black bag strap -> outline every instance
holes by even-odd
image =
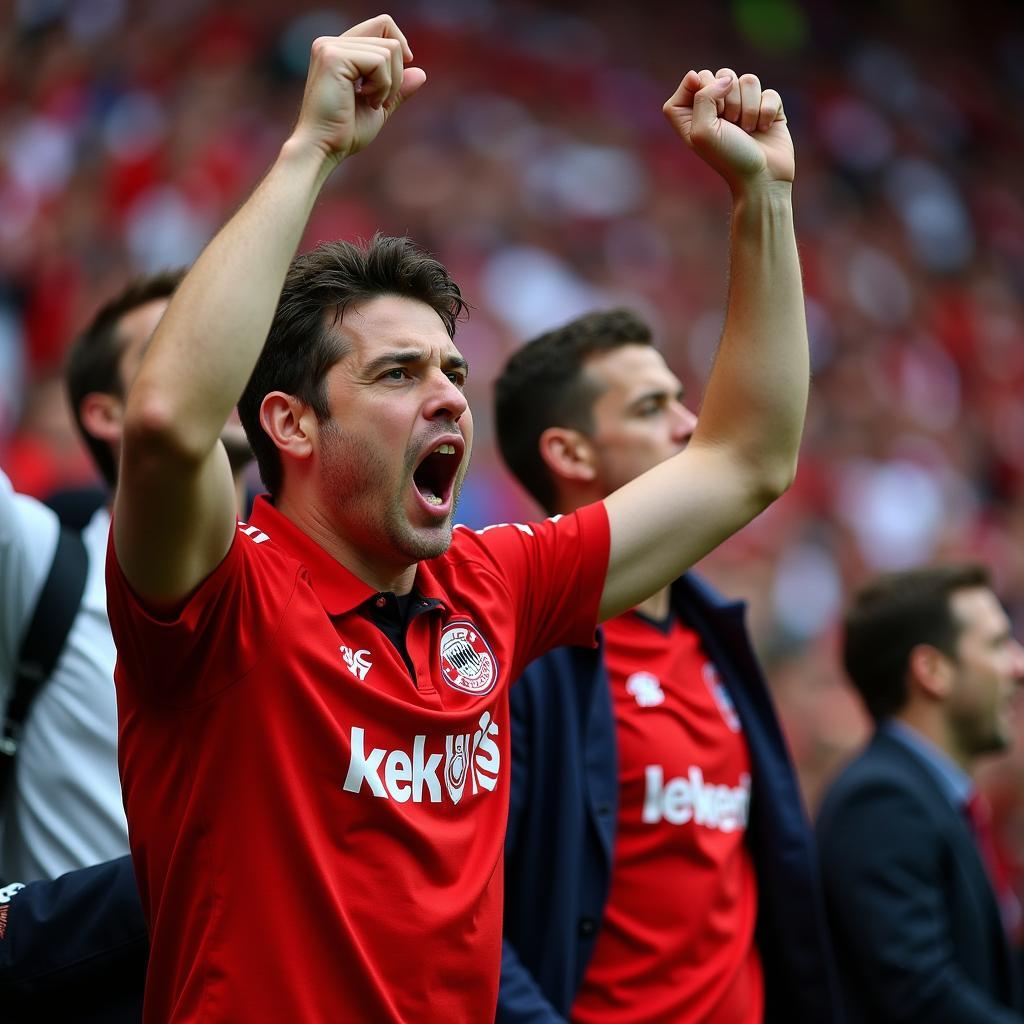
[[[24,721],[36,696],[53,671],[80,605],[85,586],[88,568],[88,556],[79,532],[62,525],[51,566],[21,645],[0,736],[0,754],[13,758],[17,750]]]

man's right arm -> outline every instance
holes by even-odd
[[[412,53],[391,17],[383,15],[354,27],[342,36],[319,38],[313,45],[305,92],[295,127],[261,184],[206,248],[179,287],[157,329],[127,399],[118,494],[115,501],[114,540],[118,561],[129,583],[145,600],[158,605],[179,602],[217,566],[231,545],[235,521],[235,497],[229,465],[219,435],[252,372],[266,338],[287,272],[320,189],[335,166],[370,143],[399,103],[423,85],[423,71],[404,68]]]

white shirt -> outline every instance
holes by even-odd
[[[15,784],[2,809],[4,826],[0,854],[0,877],[24,882],[46,878],[128,853],[128,840],[117,766],[117,719],[113,672],[116,654],[106,615],[104,568],[110,517],[105,507],[96,512],[82,534],[88,557],[88,573],[82,601],[53,674],[37,695],[26,720],[17,757]],[[36,499],[14,493],[7,477],[0,471],[0,704],[6,705],[20,645],[51,565],[59,531],[58,517]]]

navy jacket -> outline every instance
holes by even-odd
[[[849,1024],[883,1024],[900,1021],[927,1021],[936,1024],[1021,1024],[1018,980],[993,891],[969,826],[923,762],[900,741],[878,732],[865,751],[844,770],[826,794],[817,824],[828,909],[840,964]]]
[[[0,904],[0,1019],[7,1024],[41,1024],[52,1021],[73,1021],[77,1024],[133,1024],[140,1020],[149,940],[129,856],[69,873],[51,881],[33,881]]]
[[[533,662],[512,689],[512,770],[510,811],[506,847],[506,881],[503,956],[497,1020],[502,1024],[548,1024],[566,1020],[593,949],[608,892],[617,810],[618,776],[615,729],[610,690],[600,649],[559,648]],[[829,1024],[840,1019],[838,979],[831,955],[813,840],[787,750],[762,673],[756,661],[743,622],[744,604],[726,601],[691,573],[674,583],[671,603],[676,614],[699,633],[706,651],[719,670],[741,720],[752,761],[752,797],[747,836],[756,869],[759,905],[757,939],[766,981],[766,1021],[790,1024]]]

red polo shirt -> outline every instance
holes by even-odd
[[[404,655],[370,619],[379,596],[263,500],[224,558],[171,622],[151,617],[126,583],[111,549],[107,570],[110,619],[118,649],[119,757],[137,877],[152,936],[144,1018],[148,1022],[427,1022],[478,1024],[493,1019],[499,973],[502,860],[509,778],[507,686],[533,658],[557,644],[591,644],[607,563],[609,528],[602,504],[541,525],[496,527],[477,533],[458,527],[448,554],[419,566]]]
[[[758,911],[755,872],[745,839],[750,795],[750,758],[741,725],[717,671],[703,650],[699,636],[674,616],[663,626],[632,612],[605,623],[605,656],[615,716],[620,779],[619,812],[610,889],[600,932],[572,1011],[573,1024],[758,1024],[763,1018],[763,985],[760,959],[753,939]]]

